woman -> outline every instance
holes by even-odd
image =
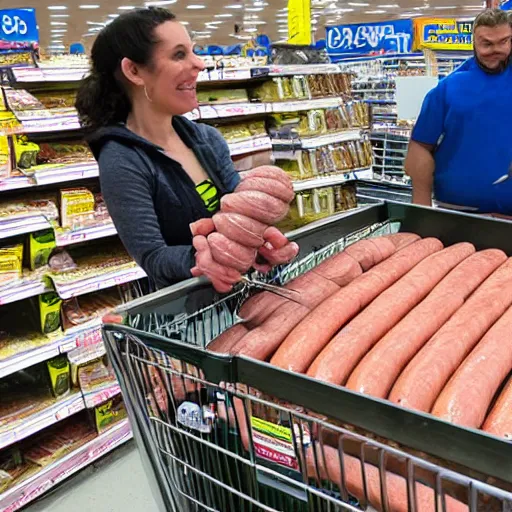
[[[196,82],[204,63],[193,52],[193,45],[187,32],[170,11],[160,8],[135,9],[118,17],[99,33],[92,49],[92,69],[79,91],[76,106],[84,125],[94,131],[89,144],[99,164],[101,188],[109,211],[121,239],[129,253],[145,271],[158,289],[202,273],[209,277],[219,291],[228,291],[240,278],[239,272],[221,266],[212,261],[209,251],[202,246],[196,254],[189,225],[199,219],[212,216],[219,208],[221,195],[234,191],[240,179],[232,163],[228,146],[218,131],[207,125],[192,122],[181,116],[197,107]]]

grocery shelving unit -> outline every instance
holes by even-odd
[[[9,165],[0,169],[0,249],[19,242],[26,247],[31,236],[43,231],[52,233],[56,250],[69,252],[79,267],[62,273],[52,270],[46,265],[30,271],[26,269],[6,286],[0,285],[0,314],[8,315],[11,307],[28,311],[49,293],[79,316],[85,303],[110,299],[116,289],[117,301],[140,295],[144,290],[139,284],[146,274],[118,246],[117,233],[111,219],[102,216],[99,222],[78,223],[67,227],[62,225],[62,201],[55,200],[55,194],[63,189],[88,187],[97,190],[98,167],[91,155],[56,165],[38,165],[37,157],[24,155],[32,164],[21,169],[18,143],[38,154],[30,144],[44,145],[79,140],[82,129],[73,106],[45,106],[40,100],[54,91],[75,91],[87,72],[84,60],[74,58],[68,67],[64,61],[32,67],[18,67],[3,71],[2,105],[6,107],[0,117],[0,135],[7,141]],[[223,132],[238,170],[245,170],[258,155],[268,155],[270,161],[288,165],[308,154],[323,151],[343,150],[348,156],[342,168],[331,167],[320,173],[309,172],[294,178],[294,188],[298,194],[313,198],[313,211],[306,211],[305,220],[288,227],[294,229],[355,205],[340,193],[345,183],[372,176],[371,163],[366,152],[362,166],[363,145],[369,146],[367,128],[348,90],[313,97],[309,89],[300,97],[275,98],[271,101],[263,101],[253,97],[254,91],[263,84],[313,75],[340,75],[340,68],[334,65],[288,66],[271,66],[203,71],[199,81],[199,89],[243,89],[250,94],[245,101],[206,102],[189,115],[190,119],[215,124]],[[101,333],[101,315],[106,309],[100,308],[82,323],[70,324],[67,314],[61,313],[61,326],[48,334],[21,329],[0,344],[0,385],[18,376],[17,372],[45,368],[49,361],[64,356],[73,368],[96,364],[105,354]],[[73,390],[62,396],[41,395],[32,413],[4,423],[0,414],[0,470],[8,464],[12,453],[25,453],[33,441],[55,429],[56,435],[70,423],[77,422],[119,397],[120,389],[116,381],[106,377],[99,385]],[[75,472],[131,438],[130,426],[124,419],[104,431],[91,433],[86,444],[72,444],[48,464],[30,466],[12,477],[12,481],[0,485],[0,509],[17,510]],[[293,130],[292,142],[278,130],[269,130],[271,116],[296,116],[306,118],[312,113],[322,119],[327,108],[340,125],[335,130],[324,120],[315,129]],[[257,123],[264,127],[253,132],[238,128]],[[99,261],[89,254],[107,249],[104,260]]]

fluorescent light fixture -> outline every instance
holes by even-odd
[[[69,18],[69,14],[50,14],[50,17],[53,18]]]
[[[241,4],[233,4],[225,6],[225,8],[230,9],[243,9],[243,5]]]
[[[250,24],[255,25],[263,25],[267,24],[267,22],[262,20],[254,20],[250,22]]]
[[[382,10],[376,9],[378,10],[369,10],[365,11],[365,14],[382,14],[386,13],[386,10]]]
[[[65,48],[65,46],[63,45],[49,45],[48,48],[51,49],[56,49],[54,50],[60,49],[64,50]]]
[[[247,7],[245,10],[245,11],[250,12],[260,12],[264,10],[264,8],[262,7]]]
[[[50,5],[52,6],[48,6],[49,11],[50,10],[59,11],[63,10],[67,10],[67,6],[57,5]]]
[[[401,7],[397,4],[384,4],[382,5],[377,5],[378,8],[391,9],[397,8]]]
[[[354,9],[352,8],[338,8],[340,9],[336,9],[335,13],[341,14],[350,12],[354,12]]]
[[[288,29],[278,29],[278,32],[281,33],[287,33],[288,31]]]
[[[253,5],[255,7],[265,7],[269,5],[268,2],[258,1],[259,0],[255,1],[254,0]]]
[[[59,22],[53,21],[49,23],[51,24],[49,25],[54,26],[67,26],[67,22]]]
[[[206,24],[211,25],[218,25],[223,23],[223,21],[213,21],[209,22],[205,22],[205,26]]]
[[[108,17],[110,18],[114,18],[112,19],[119,17],[119,14],[109,14]]]
[[[82,9],[96,9],[100,8],[100,5],[96,4],[85,4],[83,5],[79,5],[79,8]]]
[[[145,6],[148,7],[158,7],[165,6],[173,4],[175,4],[177,0],[162,0],[158,1],[150,1],[145,3]]]
[[[213,33],[210,31],[194,31],[194,35],[210,35]]]
[[[101,22],[87,21],[86,23],[87,25],[102,26],[102,27],[105,26],[105,23]]]
[[[218,14],[213,16],[216,18],[230,18],[234,16],[231,14]]]
[[[189,4],[191,5],[187,5],[187,9],[196,10],[205,9],[206,6],[202,4]]]
[[[244,28],[245,32],[250,33],[254,33],[258,31],[258,29],[254,27],[250,27],[248,28]]]
[[[209,29],[210,30],[216,30],[220,28],[221,27],[219,27],[215,25],[210,25],[206,23],[205,24],[205,28]]]
[[[359,2],[348,2],[348,5],[355,7],[367,7],[371,5],[369,3]]]
[[[123,5],[118,7],[118,10],[131,10],[135,9],[135,6],[134,6]]]
[[[52,28],[51,33],[67,33],[67,29],[53,29]]]

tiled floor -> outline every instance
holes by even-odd
[[[134,441],[130,442],[116,450],[111,454],[76,475],[57,488],[45,498],[27,508],[26,512],[92,512],[157,512],[158,508],[154,500],[138,453]]]

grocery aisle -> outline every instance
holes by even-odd
[[[150,489],[135,443],[131,441],[87,468],[58,488],[44,499],[26,508],[27,512],[41,512],[45,511],[58,512],[84,512],[88,511],[101,512],[157,512],[157,507],[153,499]]]

